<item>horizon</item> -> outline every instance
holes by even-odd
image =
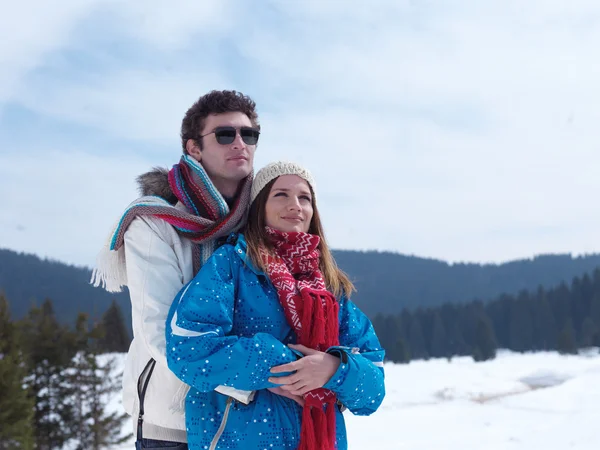
[[[407,254],[391,250],[357,249],[343,249],[331,248],[332,252],[336,252],[340,251],[347,252],[366,253],[389,254],[402,257],[418,259],[442,263],[451,267],[458,265],[502,266],[508,264],[529,261],[531,262],[537,259],[547,257],[569,257],[572,259],[576,259],[600,256],[600,252],[579,254],[569,253],[550,253],[538,254],[527,257],[523,257],[497,262],[461,261],[455,261],[453,262],[431,257]],[[90,265],[74,263],[55,258],[47,255],[43,255],[33,252],[22,251],[4,247],[0,247],[0,251],[7,251],[26,256],[33,256],[43,261],[55,262],[76,268],[88,270],[93,270],[94,266]]]

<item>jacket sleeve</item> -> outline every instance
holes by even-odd
[[[268,333],[258,333],[251,337],[243,337],[230,334],[233,327],[237,280],[241,266],[232,267],[231,259],[237,257],[232,246],[226,245],[216,251],[191,282],[182,289],[175,299],[167,323],[166,341],[168,346],[167,357],[169,367],[181,380],[202,392],[212,391],[218,384],[241,390],[257,390],[277,386],[267,381],[272,367],[297,360],[295,353],[280,341]]]
[[[127,271],[128,287],[132,304],[132,319],[137,332],[136,339],[141,339],[152,357],[160,364],[167,367],[166,354],[165,329],[165,322],[174,297],[183,285],[183,276],[175,253],[172,247],[160,237],[158,233],[143,218],[136,218],[131,224],[124,235],[124,247]]]
[[[337,371],[324,387],[336,393],[338,400],[354,414],[359,415],[369,415],[378,409],[385,395],[385,391],[383,361],[385,353],[377,337],[370,321],[358,307],[349,300],[342,298],[340,302],[340,346],[332,347],[326,352],[339,355],[341,363]]]

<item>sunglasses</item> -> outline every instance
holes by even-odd
[[[221,145],[226,145],[230,144],[235,140],[238,129],[231,126],[216,127],[214,130],[199,137],[204,137],[214,133],[217,142]],[[256,145],[258,141],[260,133],[258,129],[250,127],[240,127],[239,132],[240,136],[245,144],[250,145]]]

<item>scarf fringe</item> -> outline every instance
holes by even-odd
[[[333,295],[328,292],[324,294],[321,292],[313,290],[303,290],[301,293],[302,305],[303,309],[302,314],[302,341],[308,342],[308,346],[323,351],[328,347],[327,342],[332,342],[337,340],[339,335],[339,304]]]
[[[317,408],[306,406],[303,409],[302,422],[301,429],[300,444],[297,450],[318,450],[316,439],[315,432],[315,426],[312,415],[312,410]]]
[[[325,338],[328,342],[339,339],[339,320],[329,320],[326,324]],[[333,296],[329,296],[327,302],[328,300],[327,311],[327,317],[339,317],[339,304]]]
[[[311,324],[313,317],[313,309],[314,303],[310,295],[306,293],[302,293],[302,317],[301,321],[302,327],[301,329],[296,331],[300,334],[298,337],[298,342],[307,342],[311,348],[313,343],[312,338],[312,327],[308,326]]]
[[[101,287],[107,291],[113,293],[121,292],[123,287],[127,285],[127,274],[125,268],[125,253],[122,247],[118,251],[113,251],[106,249],[101,252],[97,257],[96,266],[93,270],[90,282],[95,287]]]
[[[102,249],[96,259],[96,266],[93,270],[90,282],[95,287],[101,287],[107,291],[113,293],[121,292],[123,287],[127,285],[127,277],[124,248],[122,247],[117,250],[111,250],[111,243],[121,221],[119,220],[113,226],[109,235],[106,240]]]
[[[335,450],[336,432],[335,399],[332,399],[323,404],[318,404],[312,405],[306,404],[303,410],[301,432],[299,450]]]
[[[327,422],[325,414],[323,410],[323,406],[311,408],[311,413],[313,416],[313,420],[315,429],[314,434],[316,438],[322,440],[319,443],[321,448],[326,448],[323,444],[328,443],[328,435]]]
[[[328,443],[331,450],[335,449],[336,437],[336,419],[335,415],[336,403],[337,402],[327,403],[326,416],[326,421],[328,433]]]

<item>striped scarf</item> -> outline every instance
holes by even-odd
[[[268,227],[266,229],[276,254],[270,255],[265,249],[261,249],[261,257],[265,263],[267,273],[276,290],[287,320],[297,335],[297,343],[321,351],[326,351],[329,347],[339,345],[339,305],[334,295],[327,290],[323,275],[319,268],[320,254],[318,247],[320,240],[319,236],[301,232],[281,232]],[[335,414],[336,396],[330,389],[318,388],[305,394],[299,450],[331,450],[335,448],[336,425]]]
[[[171,224],[180,236],[198,244],[193,247],[194,275],[216,249],[216,239],[238,230],[245,222],[249,203],[252,175],[248,176],[241,184],[231,210],[223,197],[213,184],[201,164],[188,155],[184,155],[179,163],[174,165],[168,174],[169,185],[176,198],[185,206],[185,210],[171,204],[166,200],[157,196],[144,196],[130,204],[121,218],[113,228],[106,243],[97,260],[97,265],[92,274],[92,282],[96,287],[101,286],[110,292],[120,292],[122,287],[127,285],[124,248],[123,247],[125,232],[134,219],[140,216],[151,216],[162,219]]]

